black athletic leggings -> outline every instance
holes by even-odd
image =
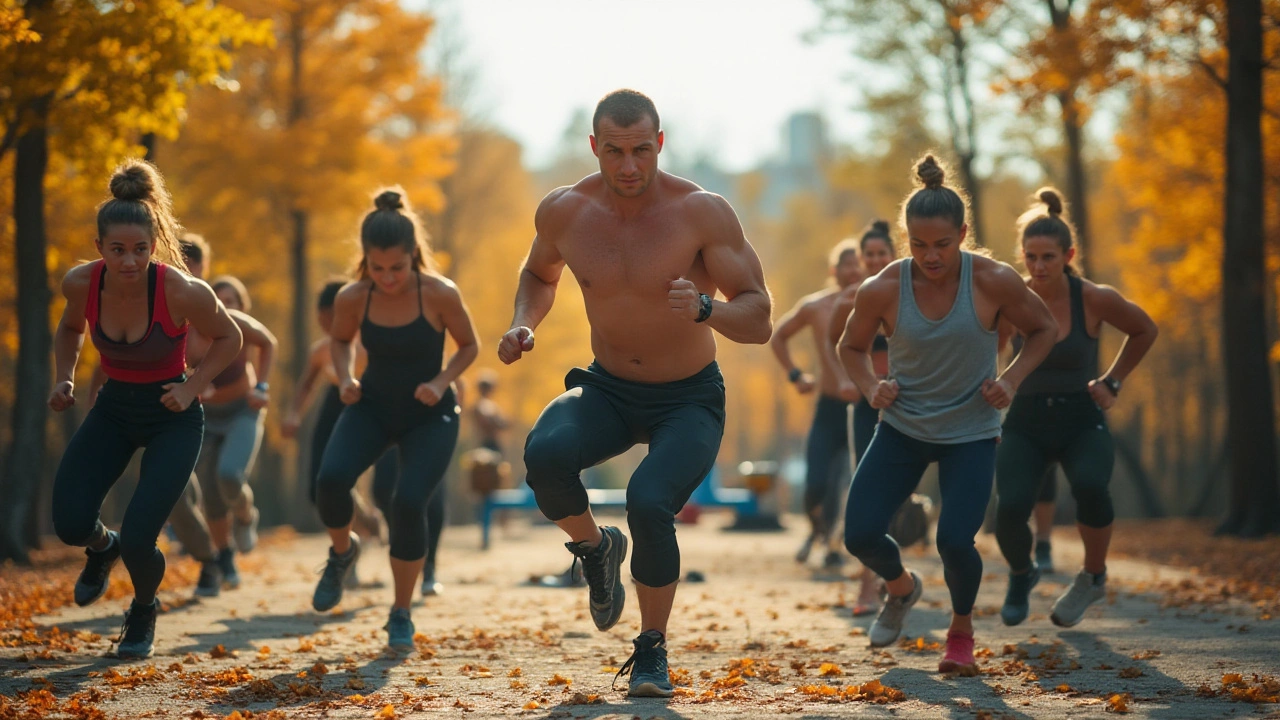
[[[806,470],[804,508],[810,519],[814,534],[825,539],[833,528],[843,508],[843,494],[851,476],[848,451],[848,402],[825,395],[819,395],[806,447]]]
[[[324,451],[326,447],[344,407],[337,386],[330,385],[324,395],[312,438],[310,457],[310,497],[315,503],[317,482]],[[375,505],[388,520],[391,515],[391,502],[399,472],[398,453],[388,448],[375,464],[372,492]],[[434,566],[440,538],[445,519],[446,486],[443,482],[427,503],[426,512],[427,539],[424,566]]]
[[[329,528],[344,527],[350,523],[354,510],[351,491],[359,477],[393,445],[398,446],[400,471],[392,489],[387,516],[390,533],[390,556],[396,559],[409,561],[422,559],[426,556],[427,538],[425,512],[428,501],[437,490],[450,463],[458,435],[458,420],[454,411],[418,425],[393,432],[384,426],[370,400],[366,398],[344,409],[325,448],[317,482],[317,506],[323,523]],[[451,394],[440,402],[453,408],[454,401]]]
[[[1002,441],[997,450],[996,483],[998,498],[996,536],[1003,554],[1014,572],[1023,572],[1030,567],[1034,539],[1028,521],[1042,492],[1046,471],[1054,461],[1062,465],[1077,505],[1077,521],[1086,527],[1103,528],[1114,522],[1114,511],[1109,487],[1114,461],[1114,444],[1103,413],[1086,391],[1059,395],[1037,394],[1016,397],[1005,420]]]
[[[680,577],[680,553],[673,519],[715,463],[724,428],[724,384],[717,364],[713,362],[693,377],[668,383],[648,384],[620,379],[593,362],[588,369],[573,368],[566,377],[566,392],[549,403],[527,436],[525,447],[527,481],[543,514],[552,521],[582,514],[589,508],[588,497],[579,472],[620,454],[639,443],[648,443],[649,452],[634,472],[627,488],[627,519],[633,545],[631,572],[636,582],[649,587],[664,587]]]
[[[184,380],[178,379],[146,384],[108,380],[102,388],[95,403],[65,449],[55,477],[52,506],[54,527],[59,539],[71,546],[86,546],[99,538],[104,531],[99,515],[103,500],[126,468],[137,449],[144,448],[137,485],[127,507],[120,530],[120,553],[134,586],[136,604],[143,605],[151,603],[165,573],[166,560],[155,544],[161,529],[183,493],[200,451],[204,426],[203,408],[197,400],[184,412],[175,413],[160,403],[164,384]]]

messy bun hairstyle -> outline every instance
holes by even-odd
[[[427,239],[426,232],[417,216],[410,207],[403,188],[397,185],[381,189],[374,198],[374,210],[366,215],[361,225],[360,238],[362,251],[356,274],[359,279],[368,279],[367,253],[370,248],[387,249],[399,247],[412,255],[412,267],[417,272],[434,272],[436,268]]]
[[[171,198],[160,173],[152,164],[140,159],[129,159],[119,165],[110,177],[109,188],[112,197],[99,205],[97,212],[97,233],[100,240],[104,238],[110,225],[136,225],[147,229],[153,241],[153,258],[186,272],[187,268],[179,243],[183,231],[173,215]]]
[[[896,257],[897,253],[894,247],[891,235],[891,227],[889,221],[882,219],[876,219],[871,222],[863,232],[859,242],[860,249],[865,255],[867,243],[872,240],[879,239],[883,240],[888,248],[891,257]]]
[[[1074,231],[1068,218],[1065,204],[1059,191],[1055,188],[1046,186],[1035,192],[1031,206],[1016,220],[1021,245],[1030,237],[1047,237],[1056,241],[1064,254],[1074,246]],[[1076,265],[1079,261],[1079,254],[1077,250],[1076,256],[1064,266],[1064,272],[1069,275],[1079,275],[1079,269]]]
[[[901,224],[904,230],[909,220],[916,219],[944,218],[949,221],[958,229],[969,224],[969,199],[965,190],[946,185],[948,169],[931,154],[927,154],[915,164],[913,181],[918,186],[907,197],[902,204]],[[967,250],[973,250],[976,246],[974,234],[969,232],[962,247]]]

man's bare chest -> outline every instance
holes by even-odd
[[[641,222],[624,223],[593,221],[589,218],[570,226],[557,245],[566,263],[584,289],[594,294],[665,292],[671,281],[689,275],[698,261],[700,245],[693,229],[673,219],[655,218]]]

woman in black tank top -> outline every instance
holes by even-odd
[[[476,358],[479,348],[469,313],[455,285],[433,270],[424,233],[397,188],[380,193],[361,227],[362,256],[356,281],[345,286],[335,299],[331,347],[344,409],[325,448],[317,480],[317,507],[333,543],[324,573],[313,596],[313,607],[324,612],[341,602],[344,584],[359,555],[359,540],[350,530],[353,514],[351,490],[359,477],[393,444],[398,450],[400,471],[389,506],[390,554],[396,595],[386,627],[392,649],[412,651],[414,630],[408,609],[427,548],[424,510],[441,483],[457,442],[459,412],[451,385]],[[359,379],[352,377],[353,342],[358,331],[368,356],[367,368]],[[458,349],[444,364],[445,333],[453,339]]]
[[[1106,557],[1114,514],[1108,486],[1114,461],[1114,449],[1104,413],[1115,402],[1123,380],[1135,368],[1156,339],[1157,328],[1146,313],[1111,288],[1094,284],[1078,276],[1071,263],[1075,255],[1071,227],[1064,218],[1064,207],[1056,190],[1045,188],[1038,193],[1039,201],[1019,219],[1022,251],[1030,277],[1027,285],[1045,301],[1066,333],[1039,366],[1021,385],[1003,425],[1003,440],[997,451],[996,477],[998,500],[996,536],[1012,572],[1001,616],[1005,625],[1018,625],[1029,615],[1029,592],[1038,581],[1042,570],[1031,560],[1032,536],[1028,523],[1048,470],[1054,462],[1062,465],[1077,503],[1077,525],[1085,547],[1084,567],[1066,593],[1054,603],[1050,620],[1066,628],[1080,622],[1089,606],[1105,596]],[[1103,322],[1128,335],[1118,356],[1105,374],[1098,376],[1098,338]],[[1002,327],[1002,338],[1008,337],[1009,329]]]

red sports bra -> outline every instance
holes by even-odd
[[[148,268],[148,302],[152,323],[146,334],[137,342],[129,343],[113,340],[104,334],[99,323],[102,287],[106,276],[106,266],[100,259],[91,273],[91,283],[84,314],[90,327],[91,338],[101,357],[101,367],[109,379],[131,383],[153,383],[181,376],[186,370],[185,354],[187,333],[187,323],[179,327],[174,325],[167,303],[164,289],[167,266],[154,261]]]

